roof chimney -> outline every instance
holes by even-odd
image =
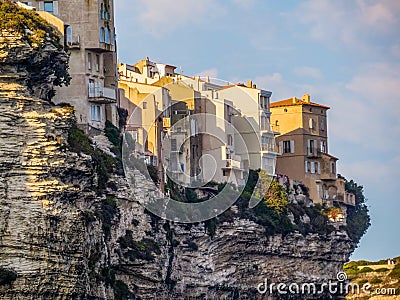
[[[302,98],[303,101],[307,103],[310,103],[310,95],[308,94],[304,94]]]
[[[252,88],[253,87],[253,83],[252,80],[248,80],[247,85],[247,87]]]
[[[296,97],[292,97],[292,103],[295,104],[296,104]]]

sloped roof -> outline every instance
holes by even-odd
[[[271,108],[276,107],[290,106],[299,105],[308,105],[322,108],[326,109],[330,109],[330,107],[320,104],[312,102],[307,102],[301,99],[295,98],[296,99],[296,103],[293,103],[293,98],[288,98],[290,99],[287,99],[275,102],[272,102],[270,105]]]

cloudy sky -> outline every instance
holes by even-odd
[[[301,1],[243,0],[190,0],[178,1],[156,0],[116,0],[116,21],[120,62],[133,63],[147,56],[152,60],[179,66],[187,75],[204,74],[235,82],[244,82],[251,78],[258,86],[273,91],[272,102],[310,92],[313,101],[331,106],[329,114],[330,152],[340,158],[338,169],[341,174],[363,185],[370,209],[373,223],[352,258],[357,259],[381,259],[400,255],[400,241],[398,232],[400,228],[400,66],[400,0],[305,0]]]

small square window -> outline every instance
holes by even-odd
[[[51,13],[55,12],[54,11],[54,8],[53,1],[45,1],[44,4],[44,11]]]

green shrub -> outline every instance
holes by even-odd
[[[400,279],[400,264],[396,264],[395,266],[389,274],[390,277]]]
[[[130,291],[128,287],[124,282],[120,280],[116,280],[114,286],[114,295],[116,300],[125,300],[132,299],[133,295]]]
[[[17,278],[17,274],[15,271],[1,267],[0,268],[0,286],[3,285],[10,284],[16,280]]]
[[[372,268],[368,267],[363,267],[362,269],[357,272],[360,273],[364,273],[373,272],[374,270]]]
[[[358,281],[357,284],[361,286],[368,282],[368,279],[362,279]]]
[[[373,278],[375,279],[370,280],[370,284],[379,284],[383,282],[383,280],[379,278]]]
[[[0,0],[0,19],[2,20],[0,23],[0,31],[5,30],[9,30],[13,31],[22,35],[32,44],[41,44],[48,36],[61,50],[60,40],[60,36],[53,27],[43,19],[35,12],[31,10],[22,9],[13,3],[9,1]],[[28,29],[33,34],[26,34],[24,29]]]
[[[94,163],[94,167],[98,177],[97,192],[99,195],[106,188],[110,177],[115,168],[116,164],[116,160],[112,157],[99,149],[93,147],[87,135],[74,124],[69,130],[68,137],[69,150],[79,154],[83,153],[91,156]]]
[[[159,246],[154,240],[148,239],[146,238],[140,241],[133,240],[132,231],[126,230],[125,236],[119,238],[117,241],[120,244],[121,248],[127,250],[124,254],[126,258],[133,261],[137,259],[149,260],[154,260],[154,256],[153,253],[157,254],[161,253]]]
[[[376,271],[374,272],[387,272],[390,270],[387,268],[379,268],[374,270]]]

